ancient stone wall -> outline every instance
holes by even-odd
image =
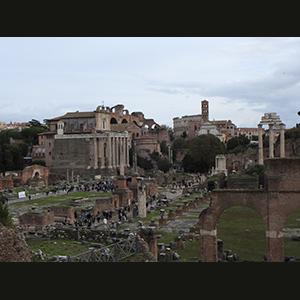
[[[276,158],[265,160],[265,190],[259,190],[242,189],[236,190],[219,190],[215,191],[210,195],[211,199],[210,207],[202,211],[199,218],[201,239],[201,261],[217,261],[218,257],[217,250],[217,221],[222,212],[232,206],[246,206],[252,208],[261,216],[266,228],[267,257],[267,261],[274,262],[280,262],[284,261],[284,251],[283,228],[286,218],[295,210],[300,208],[300,158]]]
[[[32,212],[24,214],[20,216],[19,217],[19,222],[22,226],[24,224],[35,225],[46,225],[53,224],[54,222],[54,212],[44,213],[37,213]]]
[[[110,197],[103,197],[95,199],[95,209],[99,211],[106,210],[113,210],[119,207],[119,197],[118,195],[114,195]]]
[[[268,190],[273,191],[295,191],[300,192],[300,162],[299,158],[290,158],[278,159],[274,158],[275,162],[271,160],[265,160],[265,183]]]
[[[76,174],[82,175],[79,173],[79,169],[81,173],[85,173],[84,170],[87,170],[88,166],[90,166],[90,142],[85,139],[81,138],[72,139],[59,139],[55,140],[55,146],[53,149],[53,166],[51,170],[52,173],[65,174],[67,168],[73,168],[77,170]]]
[[[50,209],[50,211],[54,213],[55,216],[60,216],[68,218],[71,223],[73,223],[75,219],[74,212],[74,207],[72,206],[51,206]]]
[[[42,181],[45,186],[48,182],[48,178],[50,173],[48,167],[45,167],[40,165],[34,164],[36,165],[32,165],[25,168],[24,169],[21,176],[21,184],[23,185],[30,184],[30,183],[33,179],[40,180]]]

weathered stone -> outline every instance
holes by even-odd
[[[179,260],[180,259],[180,255],[178,253],[174,252],[173,256],[173,260]]]
[[[165,262],[166,260],[166,254],[164,253],[160,253],[159,256],[159,262]]]

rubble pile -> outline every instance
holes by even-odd
[[[30,250],[22,236],[23,235],[16,230],[5,226],[0,223],[0,262],[32,262],[32,255]]]

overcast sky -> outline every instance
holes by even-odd
[[[276,112],[289,129],[300,123],[300,117],[296,114],[300,109],[300,37],[277,37],[154,37],[31,37],[1,37],[0,42],[0,97],[1,101],[0,118],[1,122],[39,120],[57,117],[71,111],[94,111],[98,105],[112,106],[122,103],[129,112],[142,111],[146,118],[153,118],[157,123],[173,126],[173,118],[201,113],[200,102],[205,99],[209,101],[209,120],[231,119],[238,127],[256,127],[265,112]]]

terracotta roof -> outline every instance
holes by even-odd
[[[65,115],[51,119],[50,120],[50,121],[54,121],[62,119],[79,118],[86,118],[95,117],[95,112],[81,112],[77,111],[75,112],[67,112]]]
[[[61,119],[76,118],[82,118],[95,117],[95,113],[93,112],[80,112],[76,111],[78,112],[69,112],[65,114],[65,115],[61,117]]]

